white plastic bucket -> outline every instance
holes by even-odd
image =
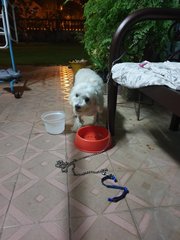
[[[65,128],[65,113],[62,111],[48,111],[50,112],[46,112],[41,115],[41,118],[44,123],[45,127],[47,132],[51,134],[59,134],[63,132]]]

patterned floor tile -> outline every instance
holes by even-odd
[[[8,164],[8,158],[7,158],[3,160],[7,160],[7,167],[6,164],[4,168],[2,159],[0,159],[1,163],[2,163],[3,171],[1,171],[2,176],[0,179],[0,228],[2,225],[7,211],[14,191],[17,179],[19,173],[19,169],[18,165],[13,164],[13,161],[9,162]],[[13,165],[11,167],[7,168],[9,164],[10,163]]]
[[[54,171],[58,169],[55,166],[56,162],[59,160],[64,160],[65,158],[64,152],[62,149],[62,152],[54,151],[39,151],[35,152],[31,151],[30,150],[29,148],[24,157],[22,165],[22,170],[20,171],[24,170],[28,171],[36,176],[40,179],[44,179],[54,172]]]
[[[0,173],[0,227],[3,225],[6,214],[9,207],[10,202],[12,198],[15,187],[18,177],[20,170],[20,166],[22,162],[22,160],[15,157],[16,156],[11,155],[7,155],[3,157],[0,157],[0,166],[1,164]]]
[[[161,203],[161,206],[171,206],[180,205],[180,187],[179,189],[180,183],[180,177],[179,179],[180,168],[176,167],[171,167],[167,165],[160,168],[160,170],[163,174],[164,177],[169,184],[169,186],[168,190]]]
[[[21,163],[22,163],[22,159],[17,158],[13,155],[7,155],[5,156],[1,156],[0,159],[1,166],[0,171],[0,183],[3,183],[5,181],[12,181],[12,176],[17,175],[19,171]]]
[[[83,173],[89,171],[97,171],[105,169],[107,169],[109,173],[112,173],[113,170],[107,155],[106,153],[103,153],[99,154],[88,154],[87,157],[85,153],[85,156],[73,158],[74,159],[69,159],[68,162],[75,161],[74,165],[75,167],[76,173]]]
[[[153,239],[162,240],[175,240],[180,238],[179,223],[180,190],[179,165],[180,154],[179,147],[180,132],[172,132],[168,130],[170,118],[169,114],[157,105],[143,105],[141,111],[141,121],[137,121],[133,102],[128,102],[118,96],[116,123],[116,135],[113,139],[112,148],[101,154],[93,154],[80,151],[74,144],[75,134],[71,130],[73,123],[73,114],[68,98],[73,82],[72,70],[65,66],[52,66],[46,67],[22,66],[23,78],[28,80],[29,91],[25,91],[21,99],[15,99],[13,95],[3,90],[0,98],[0,216],[1,240],[30,240],[34,239],[53,240],[85,240],[100,239],[149,240]],[[109,172],[115,174],[119,185],[127,187],[130,191],[126,198],[116,203],[109,202],[108,198],[120,195],[123,191],[106,188],[101,182],[102,174],[90,174],[82,176],[74,176],[72,171],[73,165],[70,166],[66,174],[54,165],[59,160],[66,161],[70,164],[75,159],[75,173],[83,173],[84,171],[99,170],[103,168],[108,168]],[[66,129],[61,135],[51,135],[47,133],[44,124],[41,119],[41,113],[53,110],[64,110],[66,115]],[[104,95],[105,105],[107,107],[107,95]],[[106,119],[107,110],[105,106],[104,119]]]
[[[29,121],[27,122],[33,123],[33,120],[34,122],[36,116],[36,112],[27,112],[27,110],[19,110],[17,111],[17,110],[10,113],[9,114],[7,120],[12,121]]]
[[[114,169],[117,170],[122,169],[122,168],[134,170],[140,168],[143,163],[144,165],[144,163],[148,157],[148,153],[144,147],[143,147],[138,144],[131,144],[127,143],[122,145],[118,148],[117,148],[115,152],[113,152],[110,156],[111,161],[114,166]]]
[[[65,149],[65,138],[64,134],[57,135],[53,135],[46,133],[40,133],[38,134],[32,134],[29,144],[38,149],[45,150],[47,151],[48,150]]]
[[[29,135],[32,129],[32,124],[27,122],[19,121],[7,121],[2,124],[1,123],[0,130],[3,132],[9,135],[24,136],[28,136],[29,138]]]
[[[1,237],[1,240],[33,240],[37,239],[50,240],[68,240],[69,238],[69,232],[68,221],[67,219],[63,219],[63,220],[40,223],[38,223],[33,225],[27,224],[29,225],[21,225],[23,226],[5,228]]]
[[[128,188],[130,192],[127,196],[127,200],[130,207],[130,208],[145,207],[155,206],[154,207],[160,206],[164,198],[168,192],[169,190],[169,184],[165,179],[160,170],[156,168],[151,168],[153,169],[139,170],[135,171],[125,184]]]
[[[124,210],[128,209],[126,202],[127,201],[122,201],[116,204],[112,203],[108,201],[108,198],[120,195],[122,191],[115,189],[106,188],[106,187],[102,185],[101,181],[102,175],[88,175],[77,177],[71,175],[69,176],[68,177],[68,189],[70,189],[69,195],[70,197],[70,215],[71,217],[78,216],[78,217],[83,215],[88,216],[105,213],[111,213],[119,211],[123,209]],[[109,182],[112,183],[114,182]]]
[[[58,218],[63,219],[61,218],[67,217],[68,211],[67,213],[68,208],[64,208],[66,204],[67,200],[67,194],[61,189],[44,180],[45,181],[38,181],[37,177],[28,176],[28,173],[24,172],[24,178],[21,176],[22,181],[18,182],[15,191],[13,195],[13,199],[6,218],[5,226],[11,226],[13,220],[14,224],[12,225],[19,225],[23,223],[19,219],[23,219],[24,224],[34,223],[35,222],[44,221],[44,219],[48,219],[52,217],[53,218],[49,220],[55,220]],[[60,212],[61,213],[57,212],[58,206],[60,208]],[[31,180],[27,179],[31,177]],[[51,213],[54,212],[54,214]]]
[[[178,207],[166,207],[164,208],[147,209],[137,210],[133,210],[132,213],[134,217],[138,227],[142,240],[149,240],[153,239],[158,240],[176,240],[180,238],[180,208]]]
[[[4,222],[6,215],[10,202],[11,197],[12,197],[13,190],[15,186],[15,183],[11,183],[13,182],[6,184],[6,188],[3,184],[0,184],[0,230],[2,226],[3,227]]]
[[[17,152],[21,150],[25,150],[25,149],[27,145],[27,139],[23,137],[19,136],[12,135],[8,135],[5,137],[0,139],[0,156],[9,155],[7,154],[12,155],[13,155],[17,153]]]
[[[90,240],[98,238],[98,240],[102,240],[107,239],[115,240],[121,238],[127,240],[138,240],[139,238],[138,233],[129,212],[123,212],[116,214],[98,215],[87,217],[75,218],[71,218],[71,236],[72,240]]]

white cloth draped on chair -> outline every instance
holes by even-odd
[[[148,86],[157,85],[164,85],[169,87],[175,90],[180,90],[180,63],[178,62],[171,62],[167,61],[163,62],[156,62],[158,63],[145,61],[141,63],[139,63],[127,62],[115,64],[112,68],[111,70],[112,74],[112,79],[119,84],[126,87],[131,88],[140,88]]]

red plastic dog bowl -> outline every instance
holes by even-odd
[[[109,132],[105,127],[99,126],[93,126],[90,125],[79,128],[79,129],[76,134],[75,139],[75,146],[80,150],[84,152],[94,153],[103,151],[110,147],[111,143],[111,137]]]

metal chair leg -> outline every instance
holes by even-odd
[[[169,129],[173,131],[177,131],[179,128],[180,121],[180,117],[174,114],[172,114],[171,122],[170,125]]]
[[[138,97],[138,103],[137,116],[137,120],[140,121],[140,117],[141,103],[142,98],[142,94],[139,90]]]
[[[117,84],[115,84],[110,80],[108,84],[108,110],[107,108],[108,113],[107,120],[107,125],[109,126],[107,126],[112,136],[114,135],[115,129],[115,120],[116,110],[117,96],[117,92],[118,88]]]

